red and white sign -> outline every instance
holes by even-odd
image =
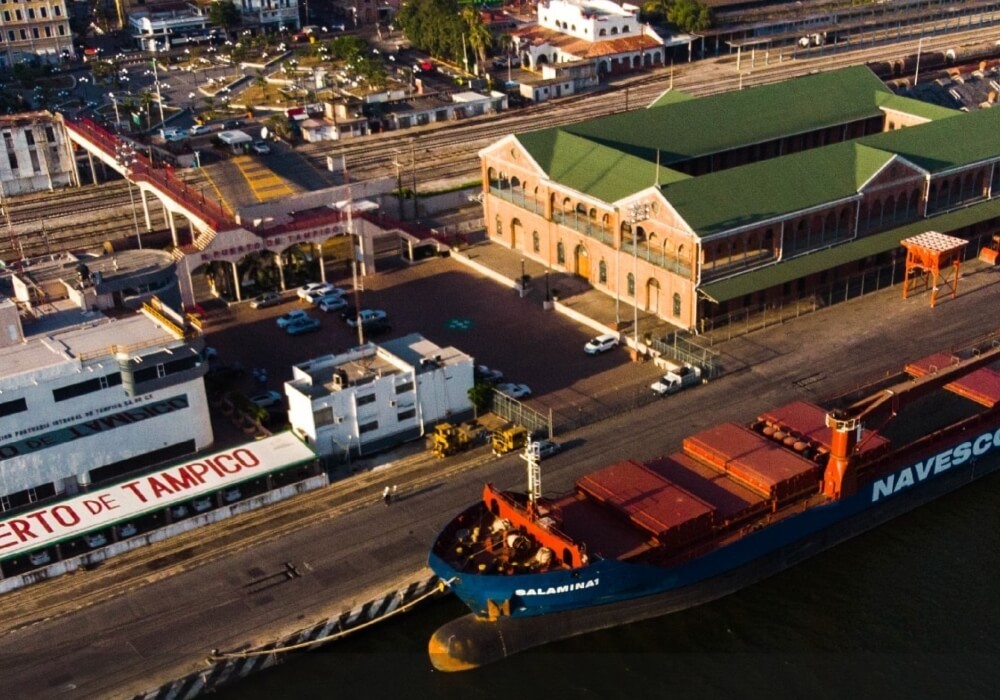
[[[59,540],[80,536],[89,531],[164,508],[251,478],[314,459],[316,454],[292,433],[286,432],[268,438],[171,466],[162,470],[103,488],[0,521],[0,557],[4,558],[51,544]]]

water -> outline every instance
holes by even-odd
[[[996,634],[1000,602],[1000,477],[995,475],[725,599],[680,613],[575,638],[518,654],[500,663],[458,675],[434,672],[426,656],[426,641],[438,626],[466,611],[455,599],[436,601],[363,634],[316,652],[295,657],[218,695],[227,699],[350,697],[353,692],[376,698],[554,698],[703,698],[772,696],[822,698],[994,697],[1000,677],[1000,637]]]

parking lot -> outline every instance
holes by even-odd
[[[357,293],[361,308],[385,309],[393,330],[373,340],[377,341],[417,332],[441,346],[453,346],[471,355],[476,362],[503,371],[505,380],[528,384],[534,394],[528,403],[539,410],[565,411],[575,416],[599,410],[603,395],[630,395],[647,400],[648,387],[659,371],[651,364],[632,364],[625,349],[618,348],[596,356],[586,354],[582,347],[595,334],[556,312],[544,310],[535,298],[521,299],[515,292],[477,274],[450,258],[433,258],[412,266],[401,265],[366,278]],[[249,395],[269,388],[281,391],[283,382],[291,379],[291,365],[320,355],[340,352],[358,344],[358,334],[335,313],[325,314],[288,292],[284,303],[264,309],[251,309],[247,303],[231,306],[227,315],[208,324],[205,341],[219,352],[215,362],[224,365],[238,363],[247,370],[235,387]],[[277,327],[276,318],[293,309],[305,309],[322,323],[319,331],[293,337]],[[268,377],[264,383],[255,380],[251,369],[263,369]],[[350,278],[330,280],[350,288]]]

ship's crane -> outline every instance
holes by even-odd
[[[832,430],[829,460],[824,475],[823,491],[826,495],[834,498],[853,494],[856,489],[856,472],[855,465],[860,449],[869,438],[874,435],[898,414],[902,407],[1000,359],[1000,341],[995,338],[987,345],[974,350],[970,356],[964,359],[955,358],[951,363],[920,376],[914,377],[885,388],[844,408],[831,410],[826,417],[826,425]],[[862,429],[865,422],[878,426],[878,430],[870,431],[868,438],[862,439]]]

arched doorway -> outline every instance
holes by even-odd
[[[581,244],[576,247],[574,253],[576,274],[581,277],[589,281],[590,270],[589,267],[590,264],[588,252],[584,246]]]
[[[511,221],[511,250],[518,250],[518,238],[522,228],[522,223],[516,218]]]
[[[660,293],[660,285],[657,279],[651,278],[647,281],[646,288],[646,306],[645,310],[654,314],[658,314],[658,304]]]

